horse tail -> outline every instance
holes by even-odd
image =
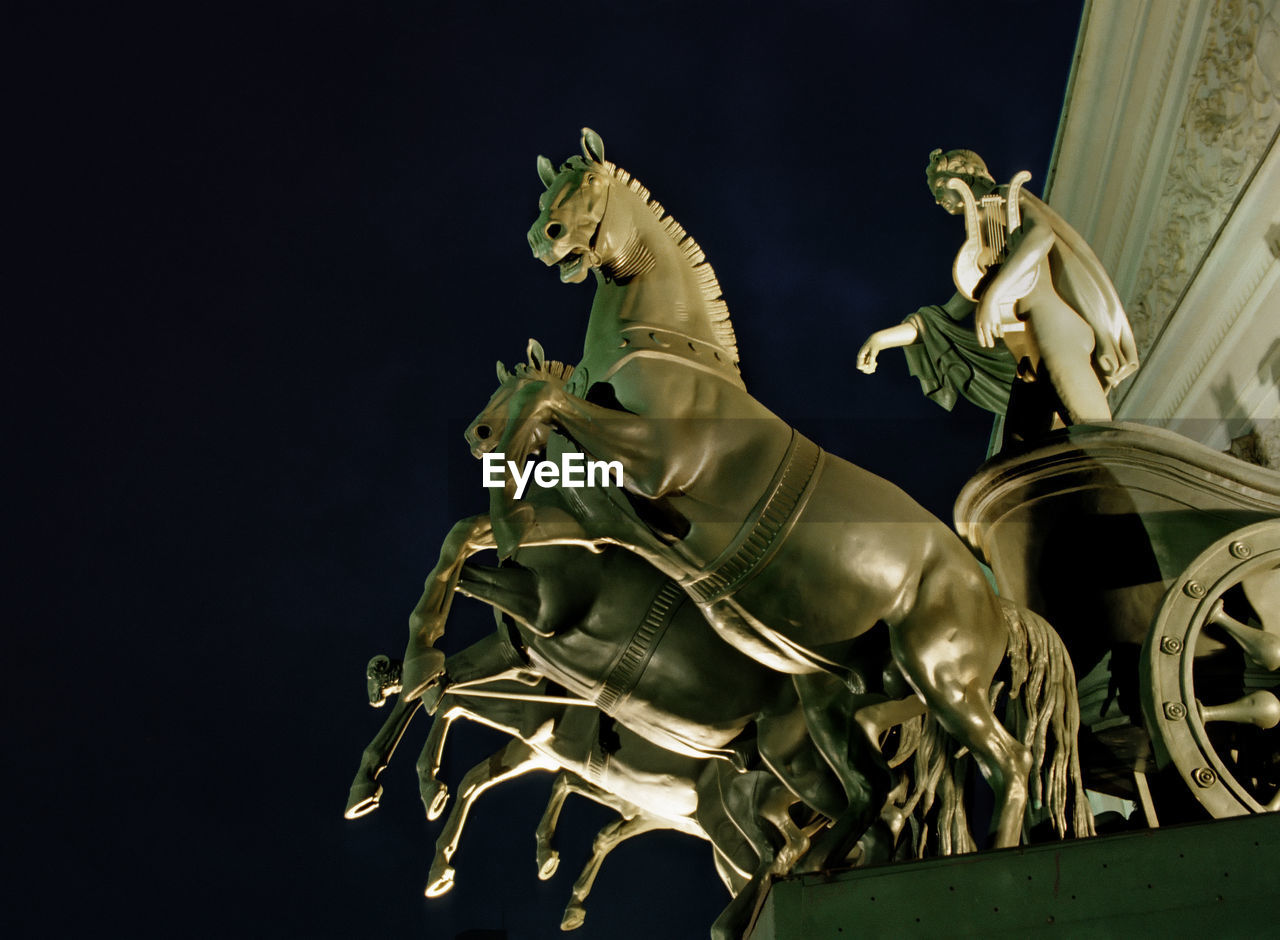
[[[1032,772],[1029,780],[1028,825],[1046,812],[1060,837],[1094,835],[1093,817],[1084,790],[1078,751],[1080,717],[1074,669],[1058,633],[1040,615],[999,598],[1008,633],[1006,659],[1009,669],[1009,696],[1004,725],[1032,753]],[[901,725],[898,750],[888,761],[893,768],[909,763],[914,786],[903,811],[915,821],[917,854],[922,856],[931,840],[940,856],[977,850],[965,813],[964,784],[971,758],[930,713]],[[1006,684],[998,680],[988,692],[993,708]],[[932,837],[927,822],[936,807]]]
[[[1037,614],[1000,597],[1009,637],[1006,656],[1010,672],[1010,693],[1005,724],[1010,733],[1030,749],[1033,758],[1028,813],[1044,810],[1060,837],[1094,835],[1093,817],[1084,790],[1078,748],[1080,714],[1074,670],[1063,642],[1051,625]]]
[[[930,713],[915,718],[903,725],[902,737],[906,743],[889,763],[893,768],[911,759],[913,785],[910,794],[901,812],[914,821],[916,856],[922,858],[931,846],[940,855],[964,854],[978,850],[970,829],[965,803],[965,785],[970,759],[967,750],[958,750],[959,745]],[[929,832],[931,817],[936,833]],[[932,815],[936,804],[936,817]]]

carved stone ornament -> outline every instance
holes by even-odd
[[[1146,356],[1178,302],[1182,293],[1266,151],[1273,144],[1280,122],[1280,4],[1273,0],[1218,0],[1211,14],[1208,36],[1191,78],[1187,105],[1177,132],[1172,157],[1128,310],[1140,354]]]

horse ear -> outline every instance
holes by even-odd
[[[528,342],[527,351],[527,357],[530,366],[538,371],[543,371],[545,364],[545,356],[544,351],[540,343],[535,339],[530,338]]]
[[[581,143],[584,155],[589,159],[599,164],[604,164],[604,147],[601,137],[590,128],[584,127],[582,131]]]
[[[499,380],[500,384],[505,384],[510,380],[510,375],[503,363],[499,360],[496,364],[496,373]]]
[[[556,176],[555,170],[549,159],[542,155],[537,156],[537,168],[539,177],[545,187],[549,189]]]

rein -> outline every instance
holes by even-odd
[[[542,703],[551,703],[576,706],[596,707],[594,703],[586,700],[563,696],[542,695],[531,693],[499,692],[472,687],[461,689],[449,688],[444,691],[452,696],[489,698]]]

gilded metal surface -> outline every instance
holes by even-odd
[[[417,767],[428,818],[443,816],[451,792],[438,773],[449,727],[462,716],[508,733],[512,741],[466,775],[439,839],[426,894],[444,894],[459,876],[452,863],[473,801],[488,788],[534,769],[558,772],[538,834],[537,871],[548,878],[559,864],[552,840],[563,799],[576,792],[616,810],[573,888],[562,927],[582,925],[588,893],[608,853],[626,838],[665,827],[709,840],[732,901],[712,931],[717,938],[740,936],[773,876],[914,854],[972,851],[963,772],[971,755],[995,791],[995,845],[1016,845],[1036,809],[1059,833],[1092,834],[1076,740],[1080,715],[1072,665],[1063,642],[1044,618],[995,593],[961,540],[894,486],[814,445],[745,390],[730,315],[702,249],[635,178],[606,159],[600,136],[584,128],[581,153],[558,167],[538,158],[544,191],[528,240],[534,255],[571,284],[593,278],[596,289],[580,364],[550,362],[535,341],[514,370],[498,365],[499,390],[466,432],[476,457],[499,452],[517,468],[536,455],[615,461],[625,470],[619,487],[507,484],[490,490],[490,513],[462,520],[450,530],[412,616],[404,664],[376,656],[366,672],[370,705],[395,701],[353,780],[346,815],[362,816],[380,805],[380,777],[415,713],[436,715]],[[1068,448],[1051,442],[974,478],[958,506],[957,528],[990,559],[1004,593],[1041,610],[1039,590],[1087,596],[1092,580],[1057,570],[1047,584],[1027,560],[1043,556],[1033,538],[1005,539],[1028,504],[1041,515],[1064,499],[1083,524],[1120,521],[1144,540],[1131,554],[1133,583],[1107,597],[1125,619],[1168,588],[1146,641],[1141,701],[1156,749],[1212,815],[1280,810],[1273,748],[1253,746],[1280,723],[1280,520],[1238,527],[1275,511],[1277,480],[1247,474],[1162,435],[1110,426],[1072,428]],[[1023,358],[1022,379],[1049,377],[1071,420],[1110,418],[1105,391],[1137,365],[1127,324],[1104,271],[1069,226],[1022,188],[1028,173],[999,188],[975,153],[931,154],[929,187],[945,211],[965,214],[967,236],[954,268],[961,294],[941,310],[947,324],[974,312],[970,345],[928,345],[949,375],[958,349],[1002,349],[972,366],[963,394],[999,411],[1012,357]],[[455,592],[489,603],[500,615],[498,632],[448,659],[433,645],[444,633]],[[857,364],[870,373],[881,348],[917,344],[937,320],[919,313],[867,340]],[[1011,699],[1007,728],[990,705],[1004,684]],[[1130,766],[1142,794],[1152,792],[1142,761]],[[499,567],[470,563],[483,550],[497,550]],[[1114,647],[1088,675],[1106,677]],[[1131,628],[1093,619],[1096,634]]]
[[[668,580],[663,585],[608,675],[604,679],[596,704],[606,714],[614,714],[621,699],[633,691],[648,663],[655,647],[671,623],[679,604],[687,598],[676,583]]]
[[[698,796],[697,773],[730,774],[716,785],[716,793],[740,786],[732,782],[754,759],[754,745],[736,742],[754,724],[760,750],[770,753],[776,772],[755,772],[753,787],[740,796],[733,830],[772,818],[741,865],[745,872],[722,926],[725,935],[739,934],[769,874],[790,869],[809,842],[788,829],[780,853],[770,832],[790,824],[782,809],[800,799],[837,817],[848,803],[844,787],[806,733],[806,720],[788,677],[763,668],[719,641],[684,593],[635,555],[612,548],[596,554],[564,546],[523,551],[520,567],[462,566],[454,590],[493,604],[518,628],[522,652],[513,662],[514,647],[503,630],[446,661],[443,681],[426,689],[438,718],[419,762],[423,799],[431,819],[442,814],[449,793],[437,776],[446,729],[457,717],[468,717],[513,733],[519,740],[468,774],[460,790],[467,795],[442,833],[427,893],[434,896],[447,892],[458,875],[452,864],[468,810],[479,793],[513,776],[536,769],[566,768],[603,791],[625,797],[624,816],[647,819],[646,828],[673,828],[705,835],[688,820],[691,812],[711,813]],[[363,815],[378,805],[376,780],[413,711],[407,711],[371,745],[353,786],[349,816]],[[517,673],[539,682],[543,674],[626,723],[623,743],[639,738],[627,751],[601,749],[601,711],[579,708],[534,686],[510,684]],[[828,707],[829,721],[838,728],[848,727],[853,700]],[[581,923],[585,893],[579,884],[566,922]],[[671,766],[682,767],[687,783],[674,787]],[[742,801],[753,794],[768,804],[758,811]],[[471,534],[481,528],[469,519],[460,528]],[[817,709],[810,709],[810,720],[820,721]],[[401,699],[396,708],[417,708]],[[652,763],[660,752],[666,764]]]
[[[774,479],[767,488],[759,510],[751,513],[743,523],[738,536],[706,570],[682,585],[700,604],[709,604],[726,598],[739,590],[767,563],[786,538],[797,517],[803,510],[810,486],[821,472],[822,450],[802,435],[795,433]]]
[[[771,876],[890,858],[900,834],[912,834],[908,853],[968,851],[975,845],[964,814],[964,770],[971,755],[996,792],[995,844],[1016,845],[1033,806],[1061,833],[1092,833],[1075,742],[1078,720],[1073,669],[1061,640],[1044,619],[993,594],[977,562],[955,534],[893,485],[819,448],[749,395],[739,374],[736,338],[719,284],[700,247],[632,175],[606,160],[600,136],[584,129],[581,153],[558,167],[538,158],[544,192],[528,240],[534,255],[571,284],[594,279],[595,293],[581,362],[572,367],[548,360],[534,341],[514,370],[498,366],[499,390],[466,432],[476,456],[499,453],[517,469],[537,454],[554,463],[567,453],[623,465],[621,488],[507,483],[490,491],[490,513],[459,521],[446,537],[413,616],[402,671],[378,657],[367,676],[371,704],[401,693],[361,762],[347,808],[352,818],[378,807],[380,775],[415,713],[436,716],[417,767],[428,818],[443,816],[450,792],[438,773],[448,729],[461,716],[500,729],[513,740],[466,775],[439,839],[426,893],[443,894],[459,875],[452,863],[473,801],[486,789],[534,769],[559,772],[538,836],[537,870],[548,877],[559,863],[551,841],[563,798],[574,791],[616,809],[620,818],[602,830],[564,916],[566,930],[583,923],[586,896],[604,858],[620,841],[656,828],[671,828],[710,840],[733,899],[712,933],[740,936]],[[1021,264],[1026,284],[1045,272],[1049,248],[1025,263],[1026,229],[1052,230],[1036,202],[1018,198],[1019,177],[1010,191],[978,192],[973,179],[945,190],[977,210],[980,324],[994,344],[988,313],[1040,295],[1000,287],[1000,277]],[[498,633],[447,659],[438,649],[456,592],[487,602],[500,614]],[[1009,729],[996,718],[991,704],[1002,684],[1012,693]],[[469,558],[496,549],[502,565],[476,566]]]
[[[723,937],[740,936],[772,875],[787,872],[808,849],[810,836],[793,822],[789,809],[799,801],[771,771],[757,769],[742,771],[726,760],[680,754],[653,743],[593,709],[571,708],[551,700],[472,698],[446,689],[441,697],[436,721],[418,763],[422,797],[431,819],[442,815],[450,793],[438,775],[446,735],[453,722],[462,716],[513,735],[511,743],[467,772],[458,789],[459,797],[439,837],[425,894],[436,897],[450,890],[459,874],[452,864],[469,811],[478,797],[489,788],[534,770],[568,770],[560,786],[575,780],[574,790],[620,812],[627,837],[654,829],[673,829],[707,839],[736,875],[728,884],[735,896],[712,932]],[[582,903],[609,845],[604,844],[576,884],[565,917],[566,930],[581,924],[586,913]],[[538,830],[538,871],[548,878],[557,865],[550,843],[559,806],[549,807]],[[483,648],[448,658],[449,674],[483,672],[488,653]],[[606,840],[616,844],[616,831]]]
[[[569,393],[564,368],[546,361],[534,345],[525,364],[511,373],[467,434],[476,455],[498,451],[520,463],[559,433],[595,459],[622,461],[634,510],[618,501],[565,504],[579,527],[565,526],[553,540],[619,543],[642,553],[672,578],[698,578],[729,557],[738,538],[758,542],[736,590],[726,583],[702,605],[720,636],[769,667],[803,676],[825,672],[848,677],[849,667],[826,653],[887,622],[897,665],[933,709],[931,715],[973,751],[999,793],[998,844],[1017,843],[1025,805],[1030,753],[992,718],[989,705],[962,690],[988,687],[1009,641],[1004,616],[975,563],[950,532],[894,487],[846,462],[829,456],[801,491],[804,500],[780,545],[741,522],[759,512],[766,519],[774,481],[784,471],[794,432],[733,383],[675,361],[627,356],[623,333],[636,321],[681,331],[721,346],[724,361],[737,360],[728,315],[701,251],[626,172],[604,162],[600,138],[585,130],[582,157],[573,157],[552,175],[547,161],[538,162],[547,193],[528,238],[537,258],[560,267],[562,281],[582,280],[585,266],[596,269],[597,288],[581,366],[593,376],[584,399]],[[510,492],[496,495],[492,518],[501,553],[544,538],[546,511],[513,501]],[[824,590],[807,594],[786,588],[801,573]],[[620,257],[648,259],[620,273]],[[723,459],[728,454],[752,454],[751,461]],[[655,529],[655,513],[669,526]],[[883,790],[868,803],[883,803]]]

